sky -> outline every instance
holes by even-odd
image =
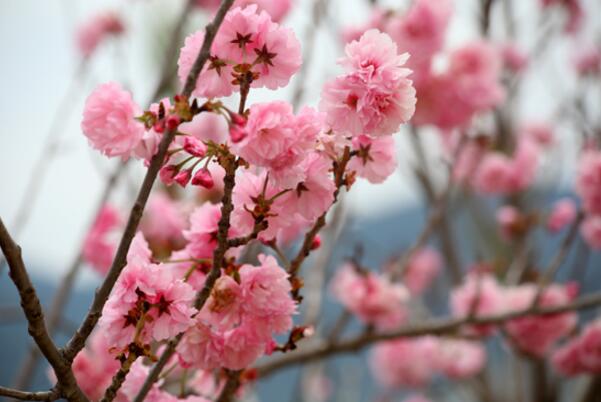
[[[76,253],[92,215],[106,176],[116,162],[104,158],[89,148],[79,128],[80,116],[86,95],[100,82],[116,80],[131,88],[137,101],[143,103],[154,83],[157,73],[156,48],[148,44],[160,39],[155,28],[165,27],[177,14],[182,0],[109,0],[87,1],[63,0],[20,0],[0,2],[0,48],[4,50],[0,69],[0,87],[4,92],[0,105],[0,197],[0,216],[11,229],[30,176],[46,173],[39,190],[39,195],[24,231],[18,237],[27,260],[32,261],[31,269],[49,278],[58,278]],[[51,123],[66,95],[80,60],[74,46],[74,30],[79,23],[95,11],[116,8],[126,17],[129,33],[124,41],[102,47],[92,61],[90,70],[68,98],[69,115],[60,119],[59,129],[60,143],[56,157],[45,155],[41,171],[33,171],[35,162],[42,154]],[[421,195],[413,180],[407,142],[402,133],[398,136],[399,170],[383,184],[375,186],[360,180],[345,201],[350,214],[365,215],[383,214],[420,201]],[[366,17],[364,0],[342,1],[333,1],[333,13],[339,21],[328,19],[317,35],[316,53],[307,78],[306,103],[316,107],[322,82],[339,71],[334,59],[341,54],[341,48],[335,37],[339,22],[360,23]],[[456,1],[457,15],[452,23],[448,46],[461,42],[474,35],[475,28],[460,19],[476,12],[476,0]],[[540,100],[523,106],[525,114],[542,115],[548,112],[552,92],[563,90],[543,82],[535,83],[533,90]],[[137,165],[129,173],[115,201],[128,210],[131,204],[130,197],[138,188],[143,170]],[[297,0],[297,7],[284,23],[292,27],[301,39],[308,24],[310,0]],[[280,91],[259,91],[251,93],[250,102],[290,98],[293,82],[288,89]],[[195,17],[188,28],[200,29],[204,22],[203,17]],[[432,134],[426,134],[427,149],[436,152]],[[526,7],[517,11],[518,18],[528,18],[531,11]]]

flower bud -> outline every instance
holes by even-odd
[[[176,115],[168,115],[166,119],[165,125],[166,125],[167,130],[171,131],[175,131],[179,125],[180,123],[180,118]]]
[[[190,136],[185,136],[183,143],[183,147],[186,152],[193,156],[201,158],[206,155],[207,148],[205,144],[201,141],[195,138]]]
[[[181,170],[174,178],[175,183],[176,182],[183,187],[185,187],[190,181],[192,173],[192,169],[183,169],[185,170]]]
[[[196,185],[201,186],[207,189],[209,189],[213,188],[214,184],[214,182],[211,174],[209,170],[205,168],[198,170],[192,179],[192,185]]]
[[[167,165],[160,169],[159,176],[161,180],[164,184],[168,186],[172,184],[173,184],[175,175],[178,173],[178,169],[176,165]]]
[[[239,125],[232,125],[230,128],[229,133],[230,131],[230,137],[233,143],[237,143],[243,140],[247,135],[247,133],[243,126]]]
[[[316,235],[313,240],[311,244],[311,250],[315,250],[319,248],[321,245],[321,239],[319,235]]]

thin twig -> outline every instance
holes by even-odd
[[[302,246],[296,256],[291,262],[288,271],[289,275],[289,279],[293,284],[294,288],[294,282],[301,266],[305,259],[309,256],[313,242],[318,233],[325,225],[327,212],[324,212],[317,220],[313,226],[305,236]],[[350,148],[346,147],[343,155],[340,160],[334,163],[334,171],[336,188],[334,192],[334,202],[337,201],[340,190],[344,184],[344,176],[346,171],[346,167],[351,157]],[[295,288],[293,291],[293,297],[298,298],[300,288]]]
[[[36,392],[27,392],[21,391],[14,389],[0,386],[0,396],[4,396],[21,400],[32,401],[53,401],[59,399],[59,394],[55,390]]]

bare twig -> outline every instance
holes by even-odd
[[[33,401],[53,401],[59,399],[59,394],[54,389],[49,391],[33,392],[26,392],[0,386],[0,396],[4,396],[20,400]]]
[[[69,363],[57,348],[47,330],[40,301],[27,273],[22,257],[20,247],[13,241],[0,218],[0,245],[8,263],[10,276],[19,293],[22,308],[28,322],[28,332],[52,367],[56,375],[60,389],[62,395],[71,401],[87,401],[87,399],[79,388]]]
[[[418,166],[416,173],[418,179],[431,206],[436,206],[435,212],[437,216],[429,221],[433,226],[430,230],[437,229],[438,231],[441,243],[441,251],[445,258],[453,284],[457,285],[461,282],[462,274],[461,265],[457,256],[450,223],[447,218],[446,210],[448,193],[437,206],[436,203],[436,191],[430,174],[426,157],[418,130],[412,125],[410,138],[414,150],[417,156]],[[429,233],[422,233],[425,236],[424,243],[429,235]],[[449,180],[452,180],[452,172],[449,172]]]
[[[404,327],[396,331],[381,333],[372,333],[362,334],[352,338],[334,343],[321,343],[309,348],[292,352],[281,358],[265,364],[257,368],[260,377],[265,377],[282,368],[308,362],[338,354],[354,352],[376,342],[406,337],[413,337],[427,335],[436,335],[451,334],[456,332],[466,325],[498,324],[515,319],[530,315],[551,315],[569,311],[583,310],[601,305],[601,292],[582,297],[570,303],[549,307],[538,307],[534,309],[529,308],[517,311],[494,315],[483,315],[476,317],[433,319],[420,325]]]

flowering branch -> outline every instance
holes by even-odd
[[[510,320],[531,315],[552,315],[569,311],[583,310],[592,308],[601,305],[601,292],[590,295],[584,296],[572,302],[555,306],[530,308],[501,314],[489,315],[482,315],[475,317],[435,319],[420,325],[408,326],[392,332],[376,333],[368,332],[353,338],[336,342],[319,344],[313,347],[291,353],[284,357],[256,368],[260,377],[265,377],[282,368],[308,362],[338,354],[354,352],[376,342],[406,337],[414,337],[426,335],[438,335],[455,333],[465,325],[483,325],[500,324]]]
[[[39,299],[27,273],[22,257],[20,248],[13,240],[0,218],[0,246],[5,256],[9,266],[10,276],[18,290],[21,300],[21,305],[28,322],[28,332],[33,339],[56,373],[61,394],[71,401],[86,401],[87,399],[79,388],[72,371],[69,362],[57,348],[48,333]]]
[[[125,230],[112,265],[103,283],[96,293],[93,304],[84,321],[76,333],[67,344],[64,353],[70,362],[83,347],[87,338],[90,334],[100,317],[103,308],[114,285],[126,262],[126,256],[140,221],[153,184],[163,163],[169,146],[175,135],[175,131],[168,130],[161,140],[157,154],[152,159],[135,203],[130,214]],[[209,56],[209,50],[216,33],[227,11],[231,6],[234,0],[224,0],[212,23],[208,24],[206,28],[206,37],[201,50],[192,67],[188,76],[182,93],[183,97],[189,97],[195,87],[198,75],[204,66]]]
[[[315,238],[321,229],[325,226],[327,211],[319,217],[311,229],[306,234],[301,248],[294,259],[290,263],[288,270],[290,277],[289,279],[293,286],[293,297],[298,298],[300,289],[302,287],[298,282],[297,276],[300,268],[305,259],[309,256]],[[346,147],[344,151],[343,155],[339,161],[334,162],[334,179],[336,187],[334,193],[334,203],[337,201],[340,190],[345,183],[344,178],[346,167],[351,157],[350,147]]]

